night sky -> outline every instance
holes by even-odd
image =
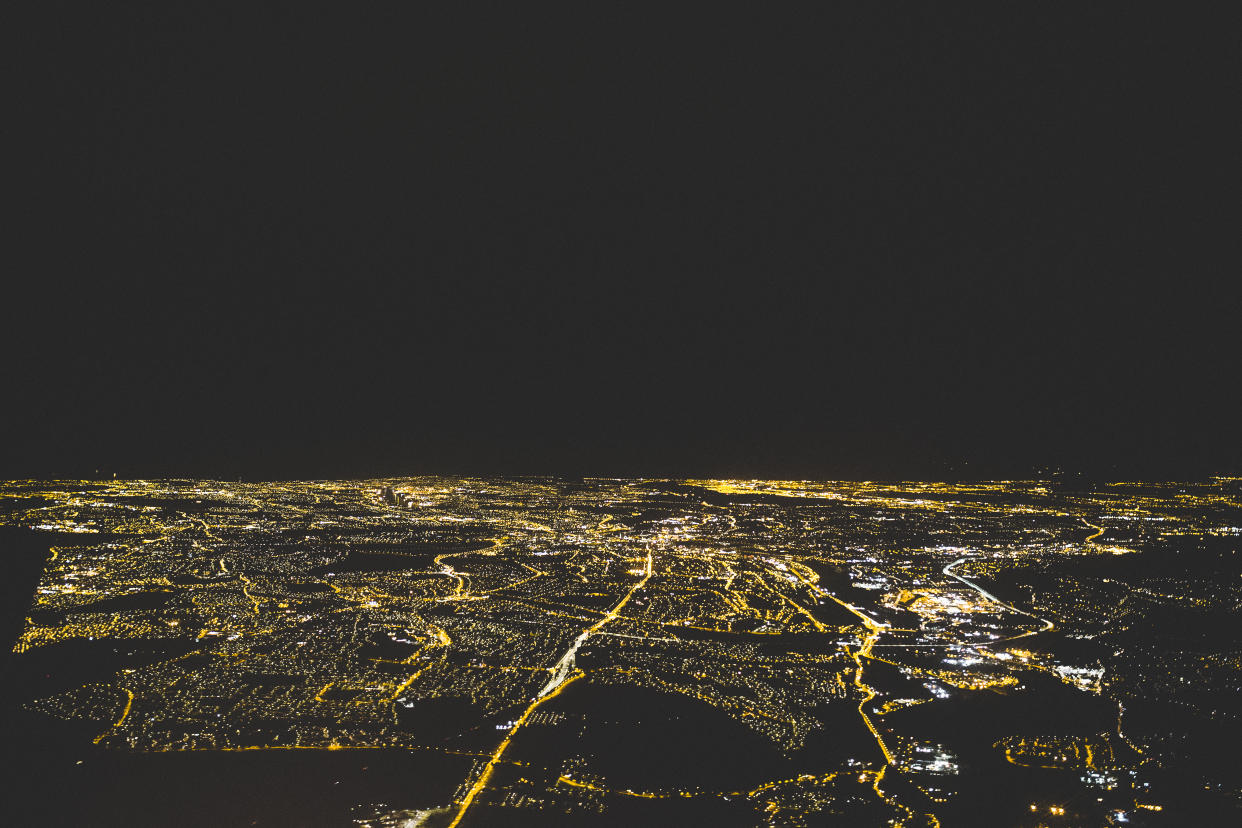
[[[0,477],[83,475],[314,478],[438,473],[851,478],[1024,476],[1053,465],[1099,477],[1185,477],[1239,471],[1239,248],[1236,22],[1166,7],[1167,18],[1122,5],[1051,13],[1046,5],[886,5],[884,12],[777,10],[761,3],[738,15],[694,3],[695,13],[671,14],[665,4],[587,6],[568,16],[524,9],[399,13],[343,4],[334,14],[251,8],[36,4],[18,13],[16,134],[7,281],[0,307],[4,344]]]

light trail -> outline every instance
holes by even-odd
[[[621,609],[627,604],[635,592],[646,584],[652,573],[652,555],[648,552],[645,572],[643,576],[612,609],[593,625],[582,632],[553,668],[553,676],[539,693],[538,698],[552,692],[574,667],[575,655],[581,645],[591,635],[616,618]]]
[[[1122,721],[1124,710],[1124,704],[1118,699],[1117,730],[1118,736],[1130,747],[1142,756],[1145,752],[1132,742],[1124,733],[1122,729]]]
[[[664,795],[648,792],[637,792],[630,790],[614,790],[593,785],[589,783],[578,781],[564,775],[559,775],[557,782],[562,783],[574,787],[617,795],[622,795],[647,799],[651,799],[664,798]]]
[[[107,730],[94,738],[93,743],[97,744],[108,735],[115,732],[123,723],[129,714],[135,697],[133,692],[127,688],[121,688],[127,693],[128,697],[127,701],[121,714],[117,721]]]
[[[858,705],[858,711],[865,725],[872,734],[881,750],[887,764],[893,764],[893,757],[884,740],[882,735],[874,725],[870,717],[865,711],[864,707],[879,694],[876,690],[862,681],[864,666],[862,662],[862,658],[871,658],[871,648],[882,632],[882,627],[874,625],[870,627],[871,633],[859,649],[851,653],[857,668],[855,672],[854,685],[864,693],[864,697]]]
[[[554,675],[531,702],[523,713],[515,722],[494,752],[477,779],[464,797],[454,818],[447,828],[456,828],[479,793],[483,790],[514,736],[541,705],[558,695],[573,682],[586,675],[574,666],[574,657],[581,644],[591,635],[616,618],[635,593],[647,583],[653,572],[652,552],[648,551],[645,571],[642,578],[629,589],[619,602],[594,624],[582,632],[552,669]]]
[[[469,576],[459,572],[449,564],[445,562],[446,558],[477,553],[487,555],[494,555],[508,543],[507,537],[491,538],[492,547],[481,550],[472,550],[460,552],[444,553],[434,558],[434,563],[440,567],[443,574],[456,580],[455,588],[451,598],[460,598],[469,593],[467,586]],[[538,572],[524,563],[528,569]],[[509,584],[513,586],[517,584]]]
[[[244,574],[239,574],[239,579],[245,584],[242,588],[243,594],[250,600],[253,605],[253,611],[256,615],[260,613],[260,607],[262,602],[254,597],[248,590],[255,584]]]
[[[951,571],[955,567],[966,562],[967,558],[963,557],[947,565],[942,569],[943,573],[969,586],[985,598],[1008,609],[1013,612],[1035,619],[1044,625],[1042,630],[1034,631],[1029,631],[1013,638],[1024,637],[1036,632],[1049,631],[1055,628],[1055,624],[1050,620],[1041,618],[1029,612],[1017,608],[1001,600],[973,582]]]
[[[400,684],[396,686],[392,693],[384,698],[384,701],[394,701],[418,678],[429,669],[432,665],[427,665],[415,672]],[[366,701],[360,701],[357,703],[370,703]]]
[[[1084,543],[1092,544],[1095,538],[1099,537],[1105,533],[1106,529],[1097,525],[1091,523],[1084,518],[1081,518],[1082,522],[1092,529],[1098,530],[1084,539]]]
[[[456,579],[456,585],[453,593],[453,597],[459,597],[463,594],[464,584],[464,576],[460,574],[450,565],[444,562],[443,558],[466,553],[446,553],[438,556],[434,559],[434,563],[438,565],[446,576]]]
[[[860,648],[850,653],[856,665],[854,684],[864,695],[858,706],[858,712],[864,724],[872,734],[881,750],[887,764],[893,764],[893,757],[882,736],[864,709],[866,705],[878,695],[876,690],[862,681],[862,676],[864,671],[863,658],[871,658],[872,648],[882,633],[890,626],[886,623],[876,621],[852,605],[845,602],[820,587],[801,573],[801,567],[793,567],[792,570],[800,581],[822,596],[828,597],[860,619],[870,633]]]
[[[790,569],[800,581],[818,594],[829,598],[859,618],[870,633],[861,646],[850,653],[856,665],[853,685],[865,694],[858,706],[858,712],[864,724],[875,739],[884,757],[886,763],[879,772],[873,772],[873,790],[883,802],[905,813],[908,820],[916,816],[914,811],[891,795],[886,795],[879,786],[887,767],[896,764],[883,736],[865,710],[866,705],[879,695],[875,689],[863,681],[864,665],[862,659],[872,659],[872,649],[881,635],[892,627],[889,623],[874,620],[865,613],[818,586],[815,582],[803,574],[802,569],[812,572],[808,567],[794,563]],[[924,813],[929,825],[939,828],[940,822],[934,813]]]

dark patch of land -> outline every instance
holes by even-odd
[[[178,594],[168,590],[146,590],[71,606],[56,608],[43,608],[31,611],[29,618],[38,625],[59,625],[71,614],[85,614],[127,612],[137,610],[153,610],[162,608]]]

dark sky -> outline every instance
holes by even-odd
[[[435,473],[920,477],[1012,475],[1050,464],[1107,476],[1186,476],[1242,469],[1239,441],[1238,164],[1236,22],[1178,9],[1144,18],[1132,5],[1050,12],[1046,4],[886,5],[884,12],[775,10],[762,3],[737,16],[696,3],[694,13],[671,14],[666,4],[591,6],[572,15],[475,9],[472,17],[342,6],[332,14],[250,8],[35,4],[19,14],[17,186],[5,299],[1,476],[85,474],[313,477]]]

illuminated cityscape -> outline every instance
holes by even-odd
[[[1228,825],[1242,804],[1234,751],[1242,729],[1236,698],[1242,686],[1242,478],[1074,486],[1059,479],[966,484],[530,478],[418,478],[344,482],[232,483],[199,480],[11,482],[0,485],[0,521],[43,566],[10,656],[10,685],[33,743],[56,746],[51,773],[97,775],[92,824],[146,824],[133,813],[109,815],[109,797],[137,797],[146,778],[174,799],[146,817],[205,808],[198,781],[298,769],[311,817],[284,795],[262,806],[225,797],[201,823],[387,826],[596,825]]]
[[[877,3],[681,4],[141,4],[12,3],[11,203],[0,336],[0,732],[9,762],[0,790],[0,828],[815,828],[1208,828],[1242,826],[1242,408],[1236,119],[1238,13],[1234,5]]]

